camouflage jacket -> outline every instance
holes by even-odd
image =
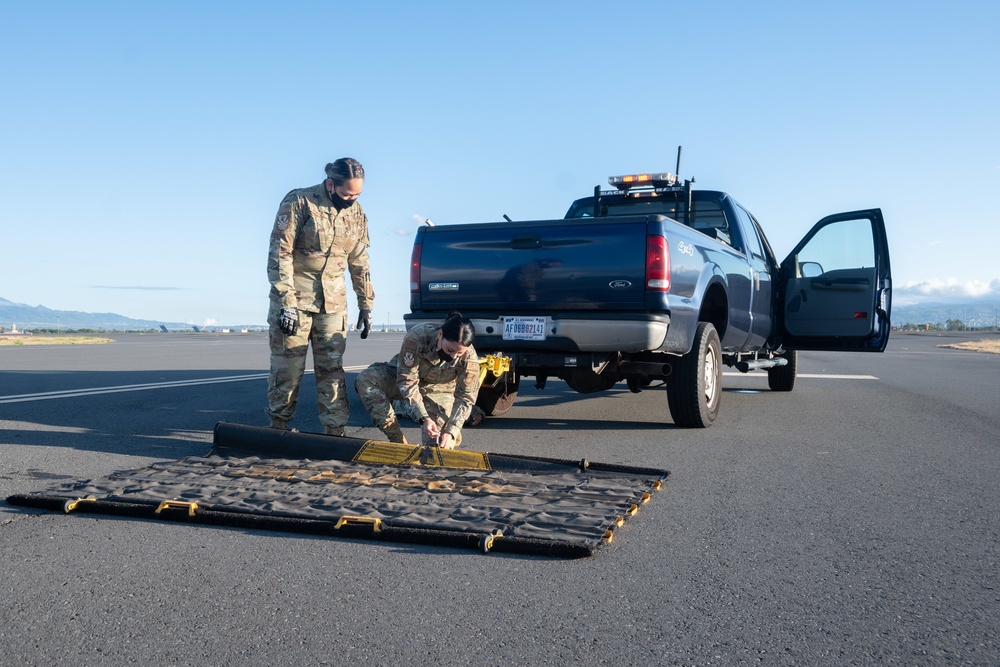
[[[471,413],[479,390],[479,365],[477,353],[471,345],[465,353],[449,362],[442,361],[437,354],[437,335],[439,327],[430,323],[414,326],[404,337],[400,352],[388,362],[397,369],[396,382],[402,396],[409,403],[411,416],[418,421],[428,415],[422,399],[422,393],[431,394],[448,392],[455,395],[451,414],[444,429],[455,437]]]
[[[271,288],[271,298],[278,301],[283,308],[296,308],[308,312],[347,312],[345,270],[349,268],[354,290],[357,296],[359,309],[372,309],[374,294],[370,277],[368,251],[369,241],[367,217],[359,203],[355,202],[349,207],[338,212],[326,191],[325,183],[315,186],[291,191],[283,199],[278,210],[270,238],[267,272]]]

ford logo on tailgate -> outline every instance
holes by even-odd
[[[627,280],[614,280],[609,283],[609,287],[614,290],[626,289],[631,287],[632,283]]]

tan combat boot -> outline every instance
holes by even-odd
[[[394,420],[380,428],[386,436],[388,442],[405,444],[409,444],[405,438],[405,437],[398,422]]]
[[[325,426],[324,429],[325,434],[329,436],[337,436],[344,437],[346,434],[344,426]]]
[[[271,417],[270,422],[270,428],[282,430],[287,430],[288,421],[280,419],[275,417]]]

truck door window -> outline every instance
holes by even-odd
[[[819,230],[800,251],[796,258],[796,272],[800,276],[823,274],[835,271],[854,269],[872,269],[875,263],[871,224],[867,218],[842,222],[829,225]]]
[[[765,257],[764,251],[757,233],[753,219],[750,213],[744,209],[739,205],[735,206],[737,214],[741,221],[742,228],[748,232],[748,237],[746,241],[747,250],[755,257],[763,261]]]

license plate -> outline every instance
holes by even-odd
[[[546,318],[542,317],[504,317],[503,340],[523,340],[540,341],[545,340],[546,334]]]

